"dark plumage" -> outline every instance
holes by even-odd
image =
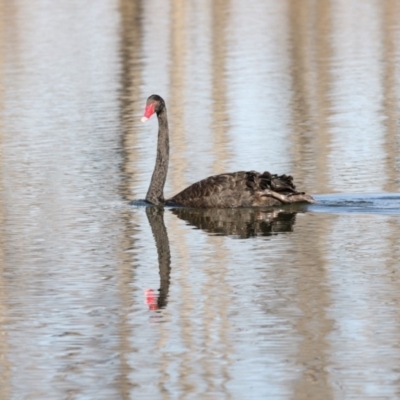
[[[171,205],[198,208],[225,208],[270,206],[295,203],[314,203],[314,199],[302,192],[297,192],[291,176],[271,174],[269,172],[259,173],[255,171],[242,171],[217,175],[209,177],[193,184],[168,200],[164,199],[163,190],[166,180],[169,157],[169,136],[166,106],[164,101],[159,95],[152,95],[147,99],[143,122],[150,118],[152,114],[156,113],[158,118],[159,126],[156,162],[148,192],[145,200],[155,205]]]

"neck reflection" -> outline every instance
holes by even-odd
[[[156,310],[166,308],[168,300],[168,295],[170,283],[171,261],[170,249],[168,236],[164,221],[164,209],[159,207],[146,207],[146,214],[150,225],[157,249],[159,269],[160,279],[160,287],[158,291],[158,296],[153,289],[147,289],[145,292],[146,300],[146,304],[148,304],[150,310]]]

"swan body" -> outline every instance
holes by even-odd
[[[151,181],[146,197],[146,201],[152,204],[160,206],[168,205],[198,208],[227,208],[273,206],[285,204],[300,203],[315,203],[314,199],[303,192],[296,191],[292,176],[272,174],[268,172],[261,173],[254,171],[242,171],[211,176],[193,184],[171,198],[165,201],[163,191],[167,175],[169,156],[169,135],[167,113],[164,100],[159,95],[153,95],[148,98],[142,122],[146,120],[156,113],[159,124],[157,152],[156,162]]]

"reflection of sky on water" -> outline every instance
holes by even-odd
[[[363,390],[366,396],[373,398],[386,396],[396,397],[397,387],[398,374],[381,367],[383,357],[386,363],[394,365],[399,363],[400,354],[392,348],[392,338],[398,335],[398,323],[399,313],[397,303],[397,296],[386,292],[388,283],[397,272],[397,261],[393,266],[392,241],[399,244],[400,240],[397,234],[393,237],[396,222],[391,217],[385,216],[358,215],[351,218],[343,215],[336,218],[332,226],[332,233],[326,242],[327,258],[331,260],[328,272],[331,294],[335,300],[329,308],[329,314],[335,321],[335,329],[330,336],[330,341],[335,350],[331,357],[332,362],[331,379],[340,382],[344,392],[351,393],[361,382],[365,382]],[[383,231],[386,234],[376,234]],[[393,320],[393,324],[386,323]],[[377,385],[378,380],[381,384]]]
[[[381,191],[385,183],[384,156],[382,146],[385,134],[385,130],[382,121],[383,84],[382,41],[381,22],[378,3],[371,3],[366,6],[356,5],[351,2],[337,2],[334,6],[334,12],[332,22],[333,30],[338,33],[332,37],[332,114],[330,118],[331,132],[333,138],[329,164],[331,175],[342,177],[336,181],[331,176],[331,181],[337,192],[368,192]]]
[[[119,302],[114,285],[110,285],[115,271],[115,235],[107,232],[114,214],[109,210],[104,214],[105,205],[119,200],[114,193],[118,188],[118,162],[116,133],[119,129],[117,92],[119,69],[117,32],[119,19],[117,11],[110,1],[93,8],[88,4],[57,4],[16,2],[9,6],[16,14],[7,13],[7,48],[1,72],[3,77],[1,155],[2,188],[1,193],[2,237],[1,288],[1,315],[3,332],[7,331],[2,340],[1,398],[24,397],[51,398],[64,397],[64,385],[73,390],[81,385],[91,387],[96,379],[83,365],[97,359],[96,372],[106,369],[118,343],[116,309]],[[98,382],[98,390],[115,399],[116,391],[106,381]],[[116,378],[116,372],[110,372],[111,381]],[[7,397],[7,388],[14,394]]]
[[[159,289],[160,279],[155,243],[144,210],[128,207],[126,197],[145,198],[156,154],[157,119],[141,125],[140,118],[148,94],[159,93],[167,100],[172,132],[171,161],[166,193],[173,194],[200,178],[225,170],[256,169],[293,174],[311,192],[338,192],[399,191],[398,106],[399,19],[397,2],[319,2],[318,13],[312,4],[289,1],[202,1],[107,1],[95,5],[72,1],[56,3],[39,0],[34,3],[18,1],[4,7],[1,77],[1,150],[0,311],[3,333],[0,342],[0,398],[82,395],[107,398],[168,395],[177,397],[207,392],[227,397],[286,398],[314,393],[316,398],[331,398],[345,394],[367,397],[396,394],[398,378],[398,262],[399,256],[398,215],[375,215],[364,204],[358,214],[326,204],[298,216],[292,232],[244,240],[212,235],[164,212],[171,250],[171,283],[167,308],[150,314],[144,302],[143,289]],[[387,207],[396,208],[396,198]]]
[[[242,170],[246,169],[278,171],[284,173],[281,169],[288,164],[288,138],[290,122],[290,80],[289,73],[287,17],[285,13],[287,8],[284,2],[279,3],[269,1],[261,3],[243,2],[238,1],[231,3],[234,11],[229,21],[228,30],[233,33],[227,39],[228,51],[227,70],[229,113],[231,123],[230,136],[234,153],[230,168]]]

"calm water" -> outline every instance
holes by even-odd
[[[400,156],[399,109],[400,91],[400,2],[396,0],[245,0],[144,0],[59,0],[0,0],[0,399],[400,399]],[[165,194],[172,195],[191,183],[214,173],[249,169],[293,174],[298,187],[316,195],[318,205],[254,210],[199,210],[145,208],[138,200],[145,197],[156,155],[156,119],[140,124],[146,98],[153,93],[161,94],[167,101],[171,126],[171,161]]]

